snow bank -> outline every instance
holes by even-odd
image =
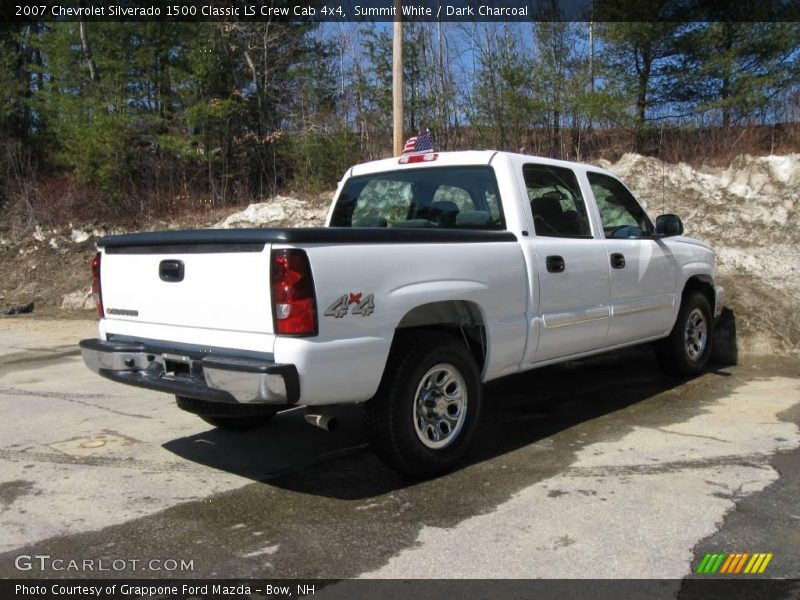
[[[304,201],[284,196],[275,196],[267,202],[251,204],[244,210],[230,215],[222,221],[214,225],[214,228],[241,228],[291,226],[302,227],[320,226],[324,223],[327,207],[316,207]]]
[[[693,168],[683,163],[675,165],[634,154],[625,154],[615,165],[602,160],[601,165],[619,176],[647,206],[652,216],[673,211],[683,219],[687,234],[707,241],[718,250],[720,271],[729,273],[748,272],[783,288],[785,283],[798,284],[796,275],[800,259],[797,206],[800,189],[800,155],[755,157],[749,156],[738,157],[728,168]],[[795,281],[784,281],[793,274]]]
[[[67,310],[95,310],[95,304],[92,295],[91,288],[81,289],[63,296],[60,308]]]

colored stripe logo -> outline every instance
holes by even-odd
[[[696,571],[697,574],[763,574],[773,557],[773,553],[752,553],[740,552],[730,553],[720,552],[718,553],[706,553]]]

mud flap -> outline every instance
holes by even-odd
[[[738,362],[738,351],[735,315],[732,309],[724,307],[719,317],[716,321],[713,334],[712,352],[710,357],[710,361],[715,364],[722,365],[736,365]]]

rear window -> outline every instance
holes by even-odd
[[[494,173],[490,167],[482,166],[442,167],[387,172],[350,178],[345,184],[335,207],[331,222],[333,227],[386,227],[505,230],[505,223]]]

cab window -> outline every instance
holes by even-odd
[[[557,237],[591,238],[591,230],[585,204],[574,172],[569,169],[544,165],[529,164],[522,168],[532,215],[536,236]]]
[[[353,177],[345,182],[332,216],[331,225],[337,227],[376,227],[504,230],[505,222],[493,169],[486,166],[466,166],[462,167],[436,167],[420,169],[408,169]]]

